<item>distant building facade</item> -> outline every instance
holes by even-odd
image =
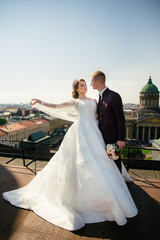
[[[14,147],[19,146],[19,143],[20,141],[28,138],[30,134],[31,134],[38,131],[42,131],[46,134],[44,135],[48,135],[50,131],[50,126],[49,121],[48,121],[44,119],[33,119],[35,120],[22,121],[11,124],[5,124],[7,125],[0,126],[0,143],[2,144],[9,145]]]
[[[67,130],[72,123],[68,121],[55,118],[47,116],[46,116],[42,118],[39,118],[23,121],[16,122],[11,124],[7,124],[0,126],[0,143],[2,144],[9,145],[14,147],[20,145],[17,143],[25,139],[28,139],[29,135],[36,132],[41,131],[43,131],[46,136],[49,135],[51,135],[56,129],[57,131],[61,130],[64,126]]]
[[[73,122],[69,122],[69,121],[57,118],[48,116],[44,116],[44,119],[48,120],[50,124],[50,135],[56,130],[58,131],[62,129],[64,127],[68,129],[72,123]]]
[[[140,107],[135,110],[126,111],[125,113],[126,125],[126,138],[127,140],[136,139],[134,140],[148,141],[160,138],[160,118],[159,97],[159,91],[158,89],[152,82],[151,76],[150,76],[147,83],[142,89],[140,92],[140,102],[139,106]]]
[[[7,138],[7,134],[0,129],[0,143],[5,143],[5,141]]]

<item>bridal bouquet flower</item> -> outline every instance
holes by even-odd
[[[114,160],[118,160],[120,155],[120,151],[115,144],[107,144],[106,149],[107,154],[109,157],[110,158]]]

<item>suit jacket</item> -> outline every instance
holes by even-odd
[[[123,110],[122,100],[119,94],[107,88],[103,93],[102,100],[99,100],[97,107],[98,116],[100,132],[101,130],[103,137],[106,144],[112,144],[117,142],[118,140],[125,141],[125,120]]]

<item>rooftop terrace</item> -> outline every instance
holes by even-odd
[[[34,163],[30,164],[30,169],[23,166],[23,159],[16,159],[9,164],[5,164],[9,159],[2,157],[0,159],[0,180],[1,178],[0,190],[0,240],[26,240],[30,239],[37,240],[77,240],[81,239],[86,240],[107,239],[116,240],[159,240],[160,236],[160,171],[133,169],[128,170],[133,180],[131,183],[127,183],[130,192],[138,208],[139,212],[137,216],[129,220],[125,226],[119,226],[114,222],[105,222],[101,223],[87,224],[81,229],[73,232],[65,230],[49,223],[41,218],[31,211],[18,208],[11,205],[2,198],[2,192],[10,190],[24,186],[34,178]],[[48,162],[37,161],[37,171],[40,171]]]

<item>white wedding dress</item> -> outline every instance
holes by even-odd
[[[105,150],[105,145],[100,131],[99,130],[96,118],[96,102],[93,100],[79,100],[76,105],[79,115],[79,119],[73,123],[66,134],[62,143],[59,149],[42,171],[41,170],[29,184],[22,188],[3,193],[3,197],[13,205],[23,208],[33,210],[35,213],[49,222],[68,230],[76,230],[82,228],[87,223],[103,222],[104,221],[116,221],[118,225],[123,225],[127,222],[126,218],[134,217],[137,213],[137,209],[128,190],[125,180],[131,181],[126,169],[122,165],[123,173],[123,178],[113,160],[108,157]]]

